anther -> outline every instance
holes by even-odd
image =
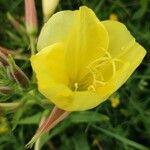
[[[92,85],[91,84],[88,88],[89,91],[95,92],[96,91],[94,86]]]
[[[79,87],[78,84],[79,83],[74,83],[75,91],[77,91]]]

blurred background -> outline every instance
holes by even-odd
[[[141,65],[124,85],[106,101],[94,109],[82,112],[73,112],[68,118],[58,125],[51,131],[41,137],[39,146],[31,149],[40,150],[146,150],[150,149],[150,83],[150,50],[150,0],[71,0],[61,0],[56,9],[56,12],[67,9],[72,10],[77,9],[84,4],[92,9],[100,20],[106,20],[108,19],[117,20],[124,23],[138,41],[147,51],[147,55]],[[9,77],[7,68],[0,67],[0,150],[24,150],[24,147],[34,134],[40,121],[41,116],[46,115],[51,111],[53,105],[47,102],[43,96],[38,92],[36,84],[33,83],[29,83],[28,87],[23,88],[19,86],[17,82]],[[25,30],[24,19],[24,0],[0,0],[0,49],[7,49],[13,56],[17,65],[22,69],[28,78],[31,79],[32,70],[29,62],[30,54],[30,49],[28,36]],[[43,17],[41,0],[35,0],[38,19],[38,35],[43,24]],[[20,101],[23,101],[22,105],[18,105]]]

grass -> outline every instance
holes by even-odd
[[[150,95],[149,93],[150,87],[149,83],[150,79],[150,54],[149,50],[150,46],[150,0],[132,0],[134,1],[126,0],[71,0],[62,0],[57,8],[57,11],[68,9],[76,9],[82,5],[86,5],[94,10],[97,16],[102,20],[108,19],[110,14],[114,13],[118,16],[119,20],[125,24],[137,40],[147,51],[147,55],[141,65],[125,84],[115,93],[119,97],[120,103],[116,108],[112,108],[110,99],[108,100],[96,108],[85,112],[76,112],[71,115],[63,122],[55,128],[48,134],[41,137],[40,146],[42,150],[116,150],[146,150],[150,149]],[[26,143],[30,140],[38,126],[41,116],[49,113],[53,106],[45,100],[45,98],[38,92],[36,84],[30,83],[27,88],[20,88],[16,82],[12,81],[12,79],[7,77],[8,76],[7,71],[0,67],[0,84],[11,87],[12,92],[8,94],[0,94],[0,102],[6,102],[11,104],[13,102],[22,102],[23,107],[16,105],[10,109],[7,104],[2,110],[0,104],[0,129],[8,129],[0,133],[0,150],[23,150]],[[4,0],[0,0],[0,46],[8,48],[14,51],[14,54],[17,65],[25,72],[27,76],[31,79],[31,68],[29,60],[30,52],[29,41],[24,29],[24,0],[10,0],[7,2]],[[41,2],[40,0],[36,0],[36,6],[38,11],[39,29],[40,32],[42,25],[42,19]],[[8,13],[18,21],[22,28],[22,30],[17,30],[11,25]]]

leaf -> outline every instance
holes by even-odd
[[[86,111],[82,112],[74,112],[67,117],[69,118],[67,118],[62,122],[54,128],[50,132],[49,136],[47,138],[47,134],[46,137],[42,137],[45,138],[41,140],[40,147],[41,147],[50,139],[57,135],[58,135],[70,126],[77,123],[82,123],[97,122],[101,122],[108,121],[109,119],[106,115],[95,112],[89,111]]]
[[[59,134],[71,125],[73,124],[80,123],[98,122],[108,121],[110,119],[107,116],[102,114],[90,111],[85,111],[83,112],[75,112],[71,114],[70,115],[70,116],[57,126],[50,132],[50,138],[51,138]]]
[[[44,134],[40,137],[40,141],[39,148],[40,150],[44,144],[49,140],[49,135],[50,134],[46,133]]]
[[[12,123],[13,123],[12,131],[13,130],[17,127],[17,126],[22,115],[23,115],[24,109],[23,108],[19,108],[14,114]]]
[[[105,134],[118,140],[125,144],[135,148],[139,150],[150,150],[150,149],[141,144],[135,142],[126,138],[114,133],[104,129],[96,126],[94,124],[92,127],[100,131]]]
[[[99,122],[108,121],[109,120],[108,116],[107,116],[103,114],[98,113],[90,111],[86,111],[82,112],[77,112],[73,113],[70,115],[70,119],[72,123],[84,123],[95,122]]]
[[[146,13],[148,6],[148,0],[141,0],[140,3],[141,3],[141,7],[134,13],[133,18],[134,19],[138,19],[142,17],[144,17],[142,16]]]
[[[67,128],[72,124],[70,121],[69,122],[67,118],[66,120],[61,123],[52,130],[49,136],[49,138],[51,138],[59,134]]]
[[[19,123],[20,124],[30,124],[28,125],[35,124],[39,124],[41,116],[41,113],[38,113],[34,115],[20,120]]]
[[[75,147],[75,150],[90,150],[89,143],[88,145],[87,136],[83,133],[79,133],[79,132],[75,134],[72,139],[74,143]]]

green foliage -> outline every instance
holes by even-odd
[[[48,133],[44,135],[40,138],[40,148],[43,150],[51,149],[52,150],[126,150],[148,150],[150,146],[150,93],[150,87],[149,83],[150,79],[150,50],[149,52],[150,44],[150,0],[144,0],[134,1],[126,0],[61,0],[59,5],[57,11],[68,9],[76,9],[82,5],[86,5],[94,10],[97,16],[102,20],[109,19],[109,16],[112,12],[116,14],[121,22],[125,23],[140,44],[147,49],[147,55],[144,61],[134,74],[128,81],[117,93],[120,99],[119,107],[113,108],[109,100],[92,110],[83,112],[73,112],[70,116]],[[42,116],[47,116],[52,109],[53,105],[38,92],[36,84],[31,82],[27,88],[20,87],[9,75],[7,69],[0,67],[0,85],[11,87],[12,92],[8,94],[0,94],[0,146],[0,150],[25,150],[24,146],[31,138],[37,129]],[[0,10],[0,46],[12,49],[14,53],[14,57],[17,64],[31,80],[32,73],[29,61],[30,53],[29,40],[27,35],[24,31],[24,11],[23,13],[24,3],[22,0],[10,0],[7,2],[4,0],[0,0],[1,9]],[[11,24],[8,16],[8,12],[17,20],[20,25],[22,30],[17,31]],[[39,24],[39,29],[41,28],[43,23],[42,19],[41,4],[41,0],[36,0],[36,4],[38,12]],[[9,131],[1,132],[3,126],[8,127]],[[4,102],[10,103],[6,105],[1,105]]]

